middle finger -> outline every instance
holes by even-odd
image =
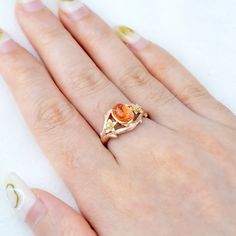
[[[16,12],[18,20],[24,31],[46,64],[57,85],[97,132],[100,132],[103,124],[103,114],[118,102],[125,103],[129,103],[129,101],[115,85],[107,79],[103,73],[98,69],[94,63],[66,30],[56,17],[45,7],[35,11],[27,11],[28,8],[25,8],[24,4],[17,4]]]

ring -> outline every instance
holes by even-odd
[[[142,123],[143,118],[147,118],[148,114],[144,111],[140,105],[136,104],[117,104],[114,108],[110,109],[105,116],[105,120],[104,122],[103,129],[100,135],[102,143],[105,144],[112,138],[116,138],[120,135],[131,131],[137,127],[140,123]]]

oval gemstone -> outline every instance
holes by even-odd
[[[112,114],[115,120],[116,119],[118,122],[123,123],[127,123],[131,122],[134,118],[134,114],[131,108],[130,109],[127,105],[123,104],[117,104],[112,110]]]

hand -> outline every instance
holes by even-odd
[[[38,0],[17,3],[16,12],[19,23],[45,64],[40,63],[24,49],[11,40],[5,33],[1,31],[0,61],[0,70],[17,101],[28,124],[46,155],[70,189],[82,213],[82,215],[46,192],[36,189],[30,190],[16,175],[11,174],[7,180],[6,187],[9,198],[20,217],[30,225],[36,235],[45,236],[49,235],[118,236],[132,235],[175,236],[183,235],[236,236],[236,117],[226,108],[212,97],[187,70],[163,49],[144,39],[127,27],[118,27],[118,33],[123,42],[117,36],[101,19],[85,6],[76,1],[61,1],[60,19],[63,24]],[[133,103],[140,104],[149,115],[134,130],[109,141],[106,147],[101,143],[99,135],[103,126],[104,114],[118,103]]]

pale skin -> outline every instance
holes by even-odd
[[[34,234],[40,236],[54,235],[109,236],[177,236],[181,235],[202,236],[236,236],[236,116],[210,95],[186,69],[162,48],[150,42],[141,50],[133,50],[130,45],[125,45],[108,25],[92,11],[78,22],[71,21],[64,12],[59,12],[60,20],[45,8],[33,13],[25,12],[19,4],[15,10],[19,23],[46,65],[40,63],[21,46],[8,53],[0,54],[0,71],[13,94],[29,126],[46,156],[54,166],[71,191],[82,214],[77,212],[48,193],[35,189],[34,192],[48,208],[47,214],[34,226]],[[126,103],[134,102],[141,105],[149,115],[136,129],[108,142],[107,147],[102,144],[99,137],[103,124],[105,113],[119,102]]]

